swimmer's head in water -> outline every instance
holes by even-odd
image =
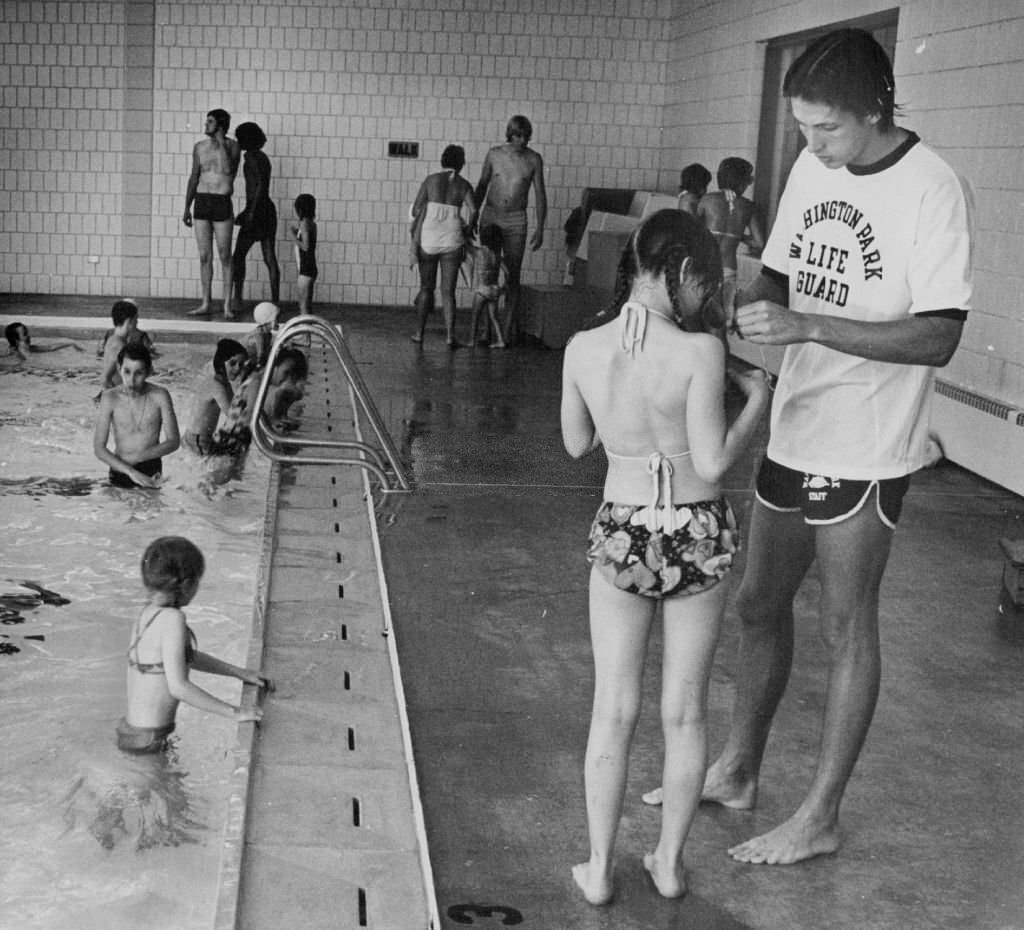
[[[305,355],[298,349],[290,347],[282,350],[275,360],[272,375],[272,383],[278,385],[288,381],[297,382],[305,380],[308,376],[308,365]]]
[[[214,125],[214,131],[220,130],[227,134],[230,126],[230,115],[227,111],[217,108],[207,112],[207,119],[213,121]]]
[[[111,312],[111,318],[115,328],[122,327],[129,320],[137,320],[139,311],[135,302],[129,299],[121,299],[114,303]]]
[[[12,349],[16,349],[21,345],[30,345],[30,336],[27,328],[22,322],[12,322],[5,327],[5,337]]]
[[[884,132],[893,127],[895,108],[895,92],[892,65],[886,52],[870,33],[857,29],[840,29],[823,36],[811,44],[792,64],[785,75],[782,91],[786,98],[799,98],[810,103],[822,104],[844,110],[862,119],[878,116],[878,128]]]
[[[142,363],[145,368],[145,372],[147,376],[151,374],[153,368],[151,352],[140,342],[133,342],[125,345],[118,354],[117,359],[117,363],[120,370],[125,360],[133,361]]]
[[[529,143],[532,137],[532,125],[527,117],[520,115],[515,115],[509,119],[506,129],[506,140],[510,141],[517,136],[522,138],[525,143]]]
[[[205,571],[205,561],[201,551],[190,541],[182,537],[168,537],[157,538],[147,546],[141,561],[141,572],[143,584],[151,592],[164,594],[170,606],[180,607],[186,605],[194,594]]]
[[[121,350],[118,357],[118,371],[123,387],[131,394],[139,394],[144,391],[147,378],[151,373],[151,363],[149,359],[149,354],[143,347],[138,347],[142,352]],[[126,349],[133,348],[126,345]]]
[[[279,309],[274,303],[267,301],[263,301],[256,305],[253,311],[254,321],[260,325],[270,325],[275,324],[279,314]]]
[[[230,380],[237,376],[248,357],[246,348],[235,340],[226,338],[218,340],[213,361],[213,367],[216,374]]]
[[[236,127],[235,137],[243,151],[258,150],[262,149],[266,143],[267,139],[263,131],[259,125],[253,122],[245,122]]]
[[[630,237],[619,261],[615,293],[611,307],[594,322],[606,323],[608,315],[615,315],[628,300],[637,276],[646,275],[658,279],[664,276],[665,287],[679,325],[687,331],[704,331],[719,324],[718,319],[709,319],[714,309],[714,298],[720,289],[722,278],[720,251],[713,237],[700,220],[682,210],[667,209],[656,212],[641,223]],[[688,295],[691,290],[696,294],[692,300]]]

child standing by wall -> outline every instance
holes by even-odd
[[[141,562],[142,579],[150,598],[134,623],[128,651],[127,712],[117,726],[117,746],[128,753],[145,754],[160,752],[174,729],[178,704],[183,701],[201,710],[233,719],[237,722],[260,721],[263,710],[257,706],[247,709],[224,702],[191,682],[188,675],[194,670],[232,678],[272,691],[272,683],[260,671],[237,667],[198,650],[195,636],[188,624],[182,608],[189,604],[197,592],[205,567],[203,554],[193,543],[181,537],[162,537],[153,541],[146,549]]]
[[[303,315],[312,313],[314,283],[319,273],[316,260],[317,226],[315,221],[316,211],[316,201],[313,195],[306,193],[298,196],[293,204],[299,222],[291,227],[291,233],[295,243],[295,258],[298,271],[298,312]]]

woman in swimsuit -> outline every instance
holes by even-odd
[[[711,318],[722,269],[716,242],[695,217],[677,210],[662,210],[641,223],[622,252],[614,305],[568,343],[564,361],[561,417],[564,445],[577,458],[603,445],[609,461],[603,499],[590,534],[590,626],[595,665],[595,695],[585,763],[586,800],[591,852],[589,861],[573,867],[573,875],[589,903],[606,904],[613,896],[613,849],[623,803],[630,745],[640,710],[642,679],[649,632],[660,603],[664,627],[661,709],[665,743],[662,823],[658,845],[643,863],[662,896],[679,897],[687,892],[681,852],[699,801],[707,758],[706,707],[708,681],[724,609],[724,578],[738,545],[737,521],[720,490],[721,478],[748,442],[769,402],[769,388],[761,373],[728,372],[747,400],[734,423],[727,427],[724,398],[726,379],[725,351],[720,340],[708,331],[722,322]]]
[[[127,693],[127,712],[116,728],[119,749],[136,754],[160,752],[175,726],[176,709],[181,701],[208,712],[231,718],[237,722],[258,721],[263,717],[260,706],[236,707],[215,697],[189,680],[190,670],[235,678],[263,689],[272,689],[272,683],[260,671],[237,667],[198,650],[195,637],[182,610],[196,594],[204,569],[204,557],[195,545],[182,537],[160,537],[147,547],[141,562],[142,579],[150,598],[134,624],[128,652]]]
[[[441,160],[442,171],[429,175],[423,182],[411,209],[412,221],[410,227],[412,254],[420,274],[420,289],[414,302],[418,315],[418,328],[411,339],[422,344],[427,318],[433,309],[438,265],[441,269],[441,298],[447,345],[452,349],[458,345],[454,332],[456,291],[459,269],[463,260],[467,229],[472,228],[476,213],[472,185],[459,175],[466,161],[462,146],[450,145],[443,152]]]

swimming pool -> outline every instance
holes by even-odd
[[[3,925],[25,930],[152,928],[187,930],[211,926],[236,724],[181,705],[173,748],[165,759],[133,760],[114,748],[113,728],[124,709],[125,655],[129,627],[144,601],[137,565],[144,546],[158,535],[187,535],[207,555],[207,575],[188,614],[203,649],[238,665],[246,662],[270,466],[261,456],[251,456],[241,478],[212,488],[180,450],[165,460],[165,483],[159,491],[119,490],[108,486],[105,467],[92,455],[92,432],[98,365],[92,339],[82,339],[78,346],[33,357],[31,366],[0,365],[0,500],[5,528],[0,561],[0,709],[0,872],[3,876]],[[180,422],[189,414],[194,373],[211,358],[216,336],[205,337],[202,344],[170,343],[158,336],[159,356],[152,380],[170,389]],[[221,697],[237,701],[240,683],[197,675],[199,684]]]

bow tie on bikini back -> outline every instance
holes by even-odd
[[[648,320],[648,315],[652,314],[674,323],[673,318],[659,311],[652,309],[641,303],[634,301],[629,301],[623,305],[619,315],[620,327],[621,348],[634,359],[638,351],[642,351]]]

